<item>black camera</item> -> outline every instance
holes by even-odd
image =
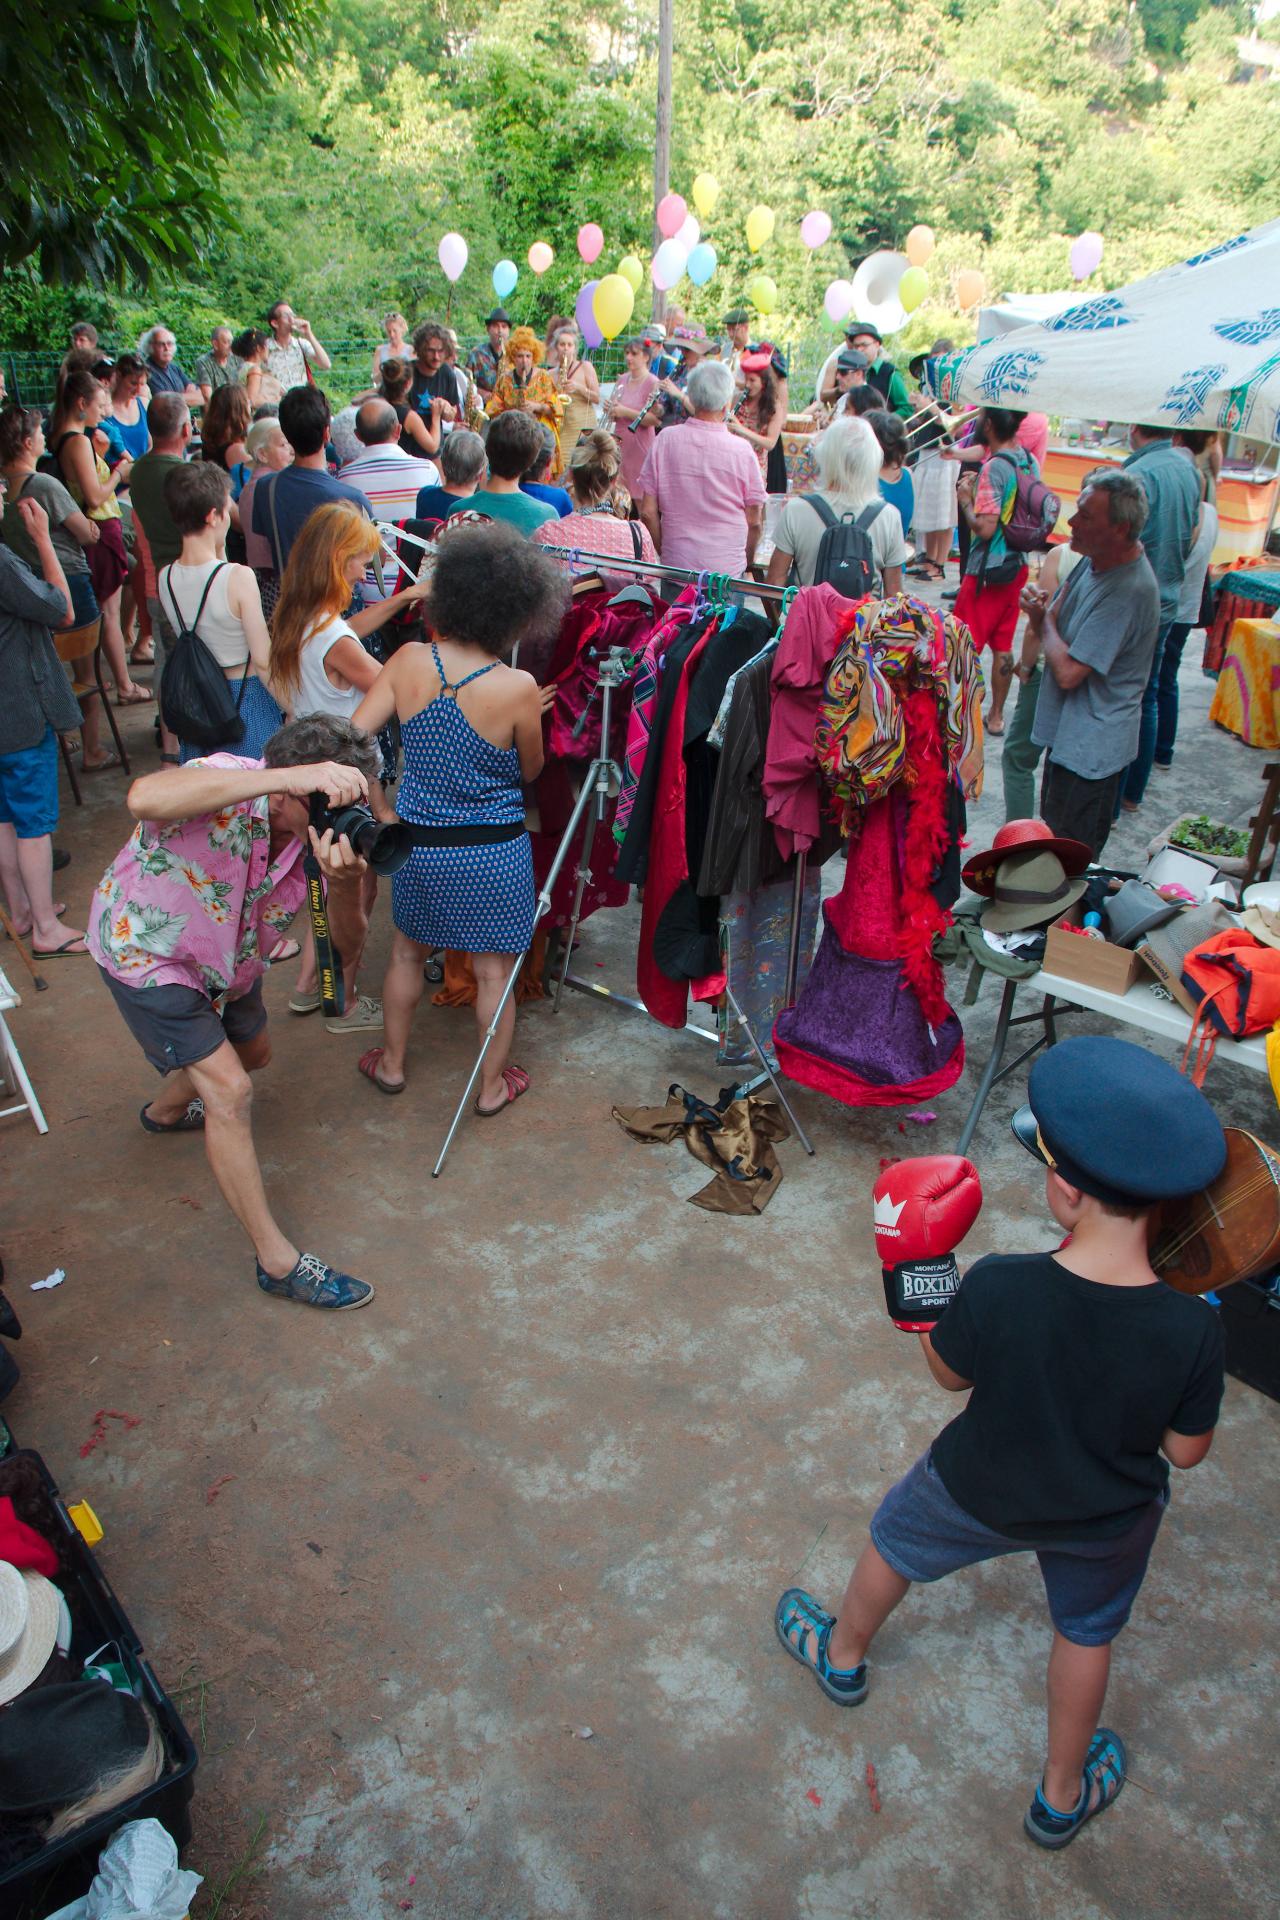
[[[310,823],[321,837],[330,828],[336,841],[345,834],[356,853],[366,860],[370,868],[378,875],[389,876],[400,870],[410,858],[414,844],[411,832],[400,822],[380,823],[366,805],[356,803],[331,809],[322,794],[312,794],[310,798]]]

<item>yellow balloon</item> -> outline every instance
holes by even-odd
[[[929,292],[928,276],[920,266],[909,266],[902,274],[899,280],[897,290],[898,298],[906,312],[910,313],[920,306]]]
[[[635,292],[629,280],[620,273],[613,273],[603,277],[595,290],[592,301],[593,314],[602,334],[609,340],[615,339],[630,319],[634,308]]]
[[[628,254],[619,261],[615,277],[620,277],[631,287],[633,294],[639,291],[644,279],[644,268],[639,258],[633,254]]]
[[[959,306],[962,311],[967,311],[979,304],[983,297],[985,289],[984,275],[975,269],[963,269],[956,276],[956,294]]]
[[[750,250],[757,253],[773,235],[775,223],[775,216],[772,209],[763,205],[757,205],[748,213],[746,221],[746,236]]]
[[[906,238],[904,250],[911,266],[922,269],[935,250],[935,237],[932,229],[926,225],[920,224],[912,228]]]
[[[720,186],[714,175],[705,172],[699,174],[693,181],[691,192],[697,213],[705,219],[713,213],[720,194]]]
[[[762,315],[772,314],[778,303],[778,290],[774,281],[768,276],[761,274],[753,277],[748,286],[748,295],[757,311]]]

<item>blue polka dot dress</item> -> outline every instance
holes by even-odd
[[[425,945],[471,953],[522,954],[532,941],[535,901],[531,847],[527,833],[514,840],[488,846],[418,847],[393,880],[393,920],[402,934]],[[499,750],[477,733],[457,704],[457,691],[492,668],[484,667],[450,687],[434,642],[431,648],[442,686],[438,696],[400,726],[405,765],[397,806],[401,819],[426,826],[523,824],[524,806],[518,754],[514,746]]]

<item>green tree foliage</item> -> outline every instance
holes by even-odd
[[[781,300],[768,330],[789,342],[815,335],[827,283],[923,221],[937,233],[928,298],[894,345],[899,356],[941,332],[968,337],[953,294],[960,269],[981,269],[991,292],[1052,290],[1067,284],[1069,239],[1088,226],[1103,232],[1107,248],[1097,284],[1116,286],[1276,214],[1280,199],[1280,88],[1245,80],[1234,50],[1244,11],[1210,0],[923,0],[908,10],[889,0],[677,0],[672,184],[687,194],[696,172],[716,174],[722,198],[706,229],[721,265],[705,290],[683,282],[674,298],[712,327],[760,270],[776,280]],[[493,298],[490,270],[505,255],[521,269],[512,314],[541,324],[629,249],[649,256],[656,44],[653,0],[489,0],[331,0],[311,46],[295,36],[295,61],[265,96],[245,80],[220,172],[200,177],[228,206],[159,305],[184,339],[183,316],[258,319],[285,292],[325,338],[376,338],[379,312],[393,304],[413,316],[450,309],[461,332],[476,332]],[[174,0],[166,14],[236,38],[285,11],[240,0],[195,13],[196,0]],[[38,340],[50,294],[0,288],[0,338]],[[175,174],[160,192],[160,220],[177,242],[192,228],[188,187]],[[447,229],[464,234],[472,257],[452,296],[435,257]],[[777,233],[760,256],[747,251],[744,217],[758,200],[775,208]],[[811,206],[826,207],[836,231],[816,255],[801,246],[797,223]],[[605,254],[588,270],[576,256],[576,230],[589,219],[606,231]],[[557,260],[542,281],[525,264],[531,241],[550,242]],[[132,326],[138,295],[128,308],[103,299],[90,316]],[[75,168],[121,192],[118,167]],[[102,15],[135,14],[135,0],[99,0]],[[101,58],[85,69],[88,86],[104,77]],[[46,127],[38,150],[60,148]],[[80,16],[92,39],[99,15]]]
[[[198,259],[203,232],[227,213],[217,174],[226,153],[225,127],[237,104],[263,92],[306,41],[315,0],[216,0],[84,0],[79,8],[0,2],[0,259],[7,266],[33,261],[45,282],[84,281],[101,286],[177,270]]]

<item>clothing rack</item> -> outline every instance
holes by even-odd
[[[588,571],[604,570],[611,574],[634,574],[638,576],[654,576],[696,586],[705,591],[713,589],[718,592],[737,593],[782,603],[793,589],[715,573],[707,570],[700,571],[610,554],[600,554],[585,550],[550,547],[541,549],[565,561],[572,571],[581,563],[586,563]]]

